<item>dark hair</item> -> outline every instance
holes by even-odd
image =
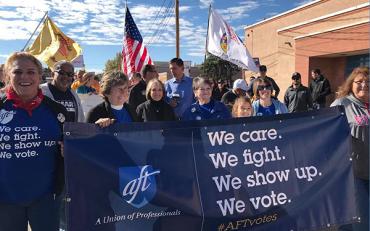
[[[139,72],[135,72],[132,76],[132,77],[141,79],[141,74]]]
[[[261,65],[259,68],[259,69],[262,73],[262,71],[267,71],[267,67],[265,65]]]
[[[170,64],[171,64],[175,63],[176,65],[181,67],[184,66],[184,63],[182,59],[180,58],[174,58],[170,60]]]
[[[272,84],[268,79],[264,78],[258,78],[254,81],[253,85],[253,89],[254,97],[257,99],[259,99],[260,95],[259,96],[259,91],[257,89],[260,84],[263,84],[272,86]]]
[[[147,78],[146,77],[147,72],[151,72],[156,71],[155,68],[155,66],[150,64],[146,64],[148,65],[145,65],[142,72],[143,72],[143,78]]]
[[[316,68],[317,69],[313,69],[312,72],[316,74],[320,75],[321,73],[320,69]]]

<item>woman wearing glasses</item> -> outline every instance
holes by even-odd
[[[354,69],[350,75],[338,90],[337,95],[337,99],[330,105],[332,106],[343,105],[344,107],[351,131],[352,139],[352,152],[353,166],[355,178],[356,196],[356,202],[360,212],[361,222],[352,225],[353,230],[369,230],[369,120],[370,116],[369,105],[369,67],[359,67]]]
[[[269,80],[261,78],[257,78],[254,82],[253,89],[255,100],[252,105],[253,107],[254,115],[259,116],[263,116],[279,114],[288,113],[288,110],[285,104],[281,103],[279,100],[271,98],[273,89],[271,82]]]

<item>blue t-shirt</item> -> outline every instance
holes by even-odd
[[[77,93],[80,94],[85,94],[97,92],[96,91],[94,88],[86,86],[87,85],[81,85],[83,86],[79,86],[76,90]]]
[[[276,114],[275,107],[273,103],[270,106],[266,107],[264,107],[260,104],[258,108],[258,112],[256,114],[257,116],[261,116],[274,115]]]
[[[123,107],[123,108],[119,110],[112,108],[112,111],[115,118],[118,123],[128,123],[132,122],[132,119],[130,115],[127,110]]]
[[[31,202],[48,194],[53,193],[55,183],[56,165],[56,155],[60,155],[58,147],[58,142],[62,137],[62,131],[56,116],[46,105],[42,104],[32,111],[32,116],[29,116],[27,112],[23,109],[15,109],[11,101],[7,101],[4,106],[0,111],[0,119],[5,115],[7,119],[0,122],[0,202],[17,203],[19,204]]]

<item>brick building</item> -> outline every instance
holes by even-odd
[[[274,78],[280,87],[283,94],[291,82],[291,74],[296,71],[301,72],[303,84],[307,86],[310,80],[310,70],[316,68],[320,68],[322,72],[329,80],[331,84],[333,93],[337,88],[345,79],[354,67],[361,65],[369,65],[369,0],[317,0],[249,26],[245,27],[245,44],[253,57],[258,57],[261,64],[267,65],[268,69],[268,75]],[[334,94],[332,94],[329,101],[334,100]],[[245,75],[248,76],[254,74],[246,72]],[[279,97],[284,97],[281,93]]]

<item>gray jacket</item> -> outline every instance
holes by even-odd
[[[352,139],[352,152],[354,172],[357,177],[368,180],[369,178],[369,124],[370,114],[365,105],[351,94],[347,96],[336,100],[330,105],[332,106],[343,105],[344,107],[351,131]]]
[[[77,92],[71,91],[73,90],[68,89],[72,94],[75,99],[76,104],[77,102],[77,106],[76,115],[77,121],[73,121],[76,122],[85,122],[85,118],[82,106],[80,99],[76,93]],[[40,87],[44,95],[45,95],[54,100],[55,100],[54,97],[51,92],[48,86],[48,83],[43,83],[45,84],[41,84]]]

